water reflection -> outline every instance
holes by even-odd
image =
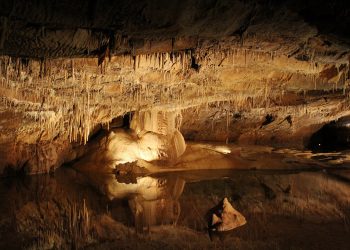
[[[137,232],[149,231],[150,226],[171,224],[175,225],[179,218],[181,209],[180,207],[179,198],[183,190],[184,184],[185,184],[184,180],[178,179],[173,183],[168,183],[166,190],[171,192],[162,192],[161,195],[154,199],[149,200],[144,198],[145,197],[141,195],[137,195],[127,201],[134,216],[135,225]]]
[[[184,189],[185,184],[185,180],[179,177],[173,177],[169,176],[163,177],[139,176],[135,174],[118,171],[115,173],[81,171],[82,175],[87,176],[88,182],[111,200],[127,200],[130,210],[133,216],[133,220],[135,227],[138,232],[149,231],[150,226],[170,224],[176,224],[181,211],[179,199]]]
[[[212,246],[207,233],[208,225],[206,218],[208,211],[225,197],[247,218],[247,225],[237,229],[224,240],[232,240],[236,245],[238,240],[244,242],[264,242],[264,247],[257,245],[258,249],[272,249],[277,243],[263,239],[278,239],[279,248],[285,249],[291,241],[291,237],[301,240],[310,232],[315,232],[317,238],[327,243],[329,232],[337,232],[337,239],[345,239],[346,229],[349,224],[350,190],[348,170],[306,171],[300,168],[296,170],[211,170],[146,173],[132,174],[126,171],[113,172],[76,170],[69,168],[61,168],[52,176],[47,175],[28,177],[21,179],[7,179],[0,181],[0,249],[7,249],[11,246],[35,249],[50,248],[59,248],[68,249],[74,246],[78,248],[107,241],[116,241],[120,244],[124,243],[130,248],[131,241],[141,245],[149,244],[134,236],[140,234],[152,238],[160,247],[166,244],[181,244],[178,248],[188,247],[201,248]],[[310,237],[307,244],[315,246],[320,243]],[[339,249],[347,244],[338,241]]]

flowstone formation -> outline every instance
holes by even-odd
[[[342,1],[321,4],[317,1],[288,1],[284,4],[278,4],[273,1],[174,1],[170,4],[156,0],[139,2],[121,1],[69,1],[34,3],[27,1],[2,1],[0,9],[0,129],[0,173],[4,175],[48,172],[65,163],[81,157],[81,147],[91,139],[101,127],[108,128],[113,120],[132,112],[159,112],[181,114],[181,126],[171,136],[175,144],[181,133],[186,140],[205,140],[302,148],[307,145],[311,136],[327,122],[349,115],[349,51],[347,7]],[[140,141],[154,141],[158,149],[163,147],[162,136],[154,136],[155,130],[143,135],[133,129],[137,136],[123,134],[123,140]],[[132,159],[156,159],[161,152],[143,153],[147,156],[135,155]],[[112,132],[109,139],[119,138],[120,132]]]
[[[140,112],[134,115],[131,121],[130,129],[113,129],[100,139],[87,145],[87,149],[80,160],[74,167],[83,171],[87,171],[110,172],[121,164],[130,163],[135,163],[138,161],[162,161],[168,164],[175,163],[177,159],[185,152],[186,146],[184,138],[178,129],[179,125],[179,116],[175,111],[171,112],[152,111]]]

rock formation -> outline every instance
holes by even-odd
[[[48,172],[80,156],[80,149],[101,126],[108,127],[112,120],[133,112],[160,112],[181,114],[181,119],[173,133],[175,147],[181,153],[183,142],[178,130],[189,140],[206,140],[303,148],[307,145],[311,136],[327,122],[349,115],[349,7],[345,1],[331,1],[324,3],[314,0],[307,1],[291,0],[282,2],[269,0],[237,1],[222,0],[216,1],[200,1],[194,0],[165,2],[160,0],[122,1],[10,1],[0,2],[0,173],[5,175],[18,172],[33,173]],[[271,122],[265,123],[268,115],[272,117]],[[110,134],[110,139],[119,134]]]
[[[226,197],[225,197],[212,214],[211,222],[210,225],[209,230],[214,231],[222,232],[227,231],[229,231],[241,226],[245,225],[247,222],[244,216],[239,212],[235,209],[233,207]]]

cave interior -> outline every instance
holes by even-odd
[[[22,249],[155,249],[231,248],[243,249],[349,249],[350,204],[350,2],[343,0],[327,1],[305,0],[174,0],[170,1],[156,0],[59,0],[1,0],[0,5],[0,201],[0,248]]]

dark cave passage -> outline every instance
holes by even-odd
[[[345,150],[350,149],[350,117],[343,117],[336,121],[333,121],[324,125],[321,129],[314,133],[311,137],[307,148],[316,151],[334,151]]]

